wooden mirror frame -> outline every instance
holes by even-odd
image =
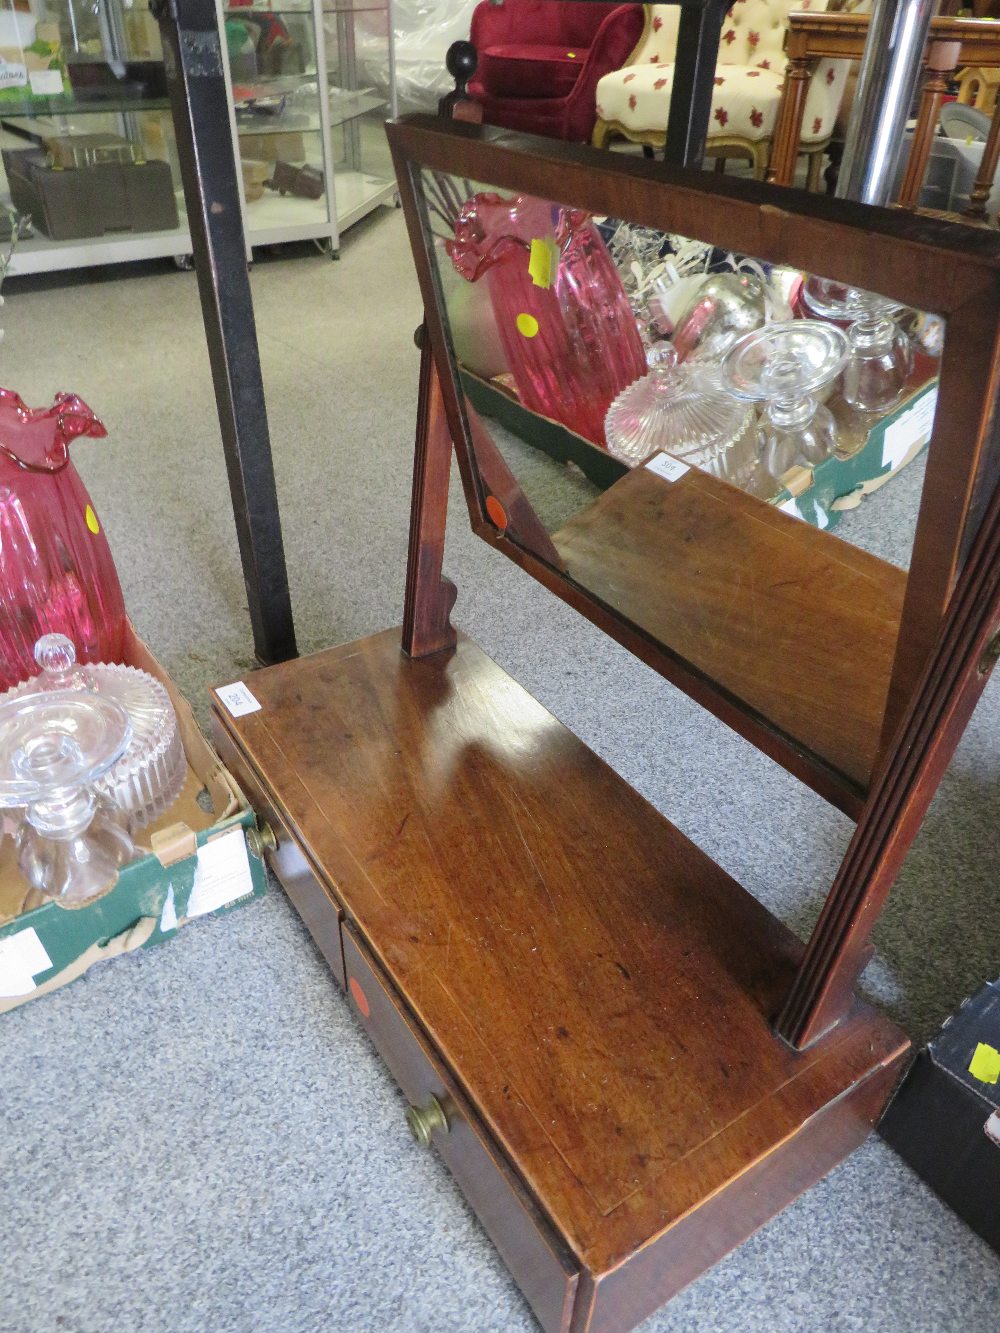
[[[1000,363],[1000,235],[981,229],[647,161],[488,127],[454,124],[429,116],[411,116],[387,126],[422,293],[439,387],[432,391],[456,448],[473,531],[833,803],[857,819],[864,805],[870,784],[846,775],[794,733],[785,732],[719,682],[557,569],[490,521],[482,460],[493,447],[461,388],[419,175],[423,169],[436,170],[703,240],[719,247],[877,291],[906,305],[943,315],[947,322],[937,409],[908,577],[902,606],[883,712],[869,767],[874,775],[898,727],[940,630],[955,583],[1000,473],[1000,431],[995,413]],[[746,497],[747,505],[762,506],[804,554],[841,541]],[[424,369],[425,387],[431,390],[429,362]]]

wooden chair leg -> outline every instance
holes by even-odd
[[[606,148],[609,131],[609,127],[608,123],[600,118],[598,118],[595,123],[591,138],[591,144],[596,148]]]
[[[820,186],[822,165],[824,156],[824,149],[811,150],[807,155],[808,159],[807,190],[818,193]]]
[[[717,156],[714,160],[714,169],[717,174],[723,174],[725,171],[727,160],[725,156]]]
[[[753,178],[759,180],[763,180],[766,174],[770,155],[770,143],[767,139],[752,143],[751,148],[751,155]]]

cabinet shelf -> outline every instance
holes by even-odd
[[[336,126],[375,111],[385,110],[388,104],[386,98],[369,89],[354,91],[330,89],[330,109],[331,125]]]
[[[183,193],[176,194],[180,224],[178,228],[137,233],[131,232],[107,233],[99,236],[66,240],[54,240],[37,232],[18,241],[10,269],[11,276],[17,276],[58,271],[68,268],[121,263],[139,260],[190,256],[192,247],[190,234],[186,225]],[[5,207],[11,208],[10,198],[5,193],[0,200]]]
[[[37,99],[34,103],[0,103],[0,121],[5,127],[30,138],[23,130],[13,128],[12,122],[31,123],[43,118],[104,114],[122,115],[127,114],[141,115],[168,111],[170,106],[168,99],[78,99],[68,96],[64,98]]]
[[[297,118],[289,123],[278,117],[263,117],[251,119],[237,118],[237,133],[239,137],[248,136],[254,137],[285,134],[311,134],[320,132],[322,128],[319,115]]]

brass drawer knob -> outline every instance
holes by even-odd
[[[449,1125],[445,1111],[436,1097],[431,1096],[424,1106],[419,1107],[411,1105],[407,1108],[406,1115],[407,1124],[416,1142],[421,1146],[430,1146],[433,1130],[438,1130],[442,1133],[448,1133]]]
[[[247,846],[252,855],[259,859],[264,859],[265,853],[274,853],[278,847],[278,841],[274,831],[270,824],[265,821],[260,821],[258,825],[247,830],[246,837]]]

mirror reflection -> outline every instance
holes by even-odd
[[[549,528],[633,468],[664,454],[825,527],[835,523],[854,498],[916,455],[930,436],[944,323],[931,314],[902,308],[888,298],[643,226],[425,171],[424,188],[449,323],[466,391],[482,415],[491,419],[491,433]],[[557,465],[554,470],[516,446],[520,442]],[[578,475],[559,478],[558,463],[575,463]]]
[[[945,323],[933,313],[903,308],[890,298],[620,218],[596,217],[570,205],[522,195],[425,169],[421,180],[436,273],[469,413],[473,452],[492,525],[860,786],[868,782],[879,748],[906,582],[903,570],[868,556],[866,548],[906,565],[917,517],[921,454],[932,433]],[[892,504],[891,543],[867,517],[887,502],[874,494],[902,473],[911,478],[903,506]]]

